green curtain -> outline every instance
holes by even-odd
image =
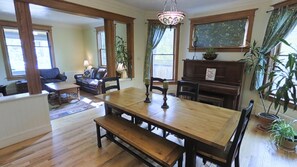
[[[148,33],[146,51],[144,65],[144,72],[143,79],[148,78],[150,78],[150,73],[152,58],[152,53],[154,48],[158,45],[164,34],[166,29],[166,25],[151,23],[149,23],[148,26]]]
[[[280,39],[284,38],[289,32],[293,30],[293,29],[297,24],[297,4],[295,4],[295,5],[287,7],[277,9],[272,11],[266,30],[263,43],[260,52],[260,57],[258,61],[258,68],[256,68],[251,84],[251,89],[255,89],[258,90],[258,88],[262,86],[264,80],[264,76],[265,72],[264,68],[266,64],[266,56],[271,50],[274,47],[278,44]]]

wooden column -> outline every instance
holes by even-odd
[[[109,77],[113,77],[116,76],[116,69],[115,52],[115,30],[114,21],[112,20],[104,19],[105,37],[106,46],[107,64],[107,73]]]
[[[131,68],[134,68],[134,26],[133,22],[127,24],[127,49],[129,56],[129,60],[131,64]],[[134,69],[130,69],[131,71],[129,72],[132,72],[130,77],[133,78],[135,74],[134,73]]]
[[[18,26],[21,41],[21,45],[23,50],[24,62],[25,60],[26,77],[28,85],[28,89],[30,94],[36,94],[41,93],[42,87],[41,89],[41,85],[40,78],[37,64],[37,60],[35,50],[33,32],[31,16],[29,6],[29,4],[25,2],[21,2],[17,0],[14,0],[16,15]]]

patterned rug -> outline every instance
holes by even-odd
[[[49,100],[50,114],[50,119],[52,120],[66,116],[77,113],[93,108],[97,108],[104,103],[100,102],[94,102],[91,100],[85,97],[82,97],[81,95],[80,100],[75,99],[71,100],[69,100],[69,98],[62,97],[62,103],[63,104],[59,105],[57,99],[53,98],[50,98]]]

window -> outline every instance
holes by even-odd
[[[7,78],[10,79],[15,79],[24,77],[26,73],[25,68],[24,58],[18,29],[14,26],[10,26],[0,25],[3,33],[2,38],[2,47],[5,64],[6,68]],[[33,32],[35,48],[37,60],[38,69],[51,69],[54,65],[53,58],[53,54],[51,40],[51,28],[47,26],[33,26],[34,30]],[[16,23],[8,22],[11,25]],[[6,22],[1,21],[2,24]]]
[[[283,64],[286,64],[288,61],[288,54],[292,53],[296,53],[296,50],[293,49],[294,48],[296,49],[297,47],[297,43],[296,39],[297,33],[297,27],[296,25],[292,32],[289,33],[285,38],[285,39],[293,48],[290,47],[282,43],[281,43],[278,45],[277,46],[275,50],[276,50],[275,54],[279,55],[278,58]],[[274,81],[274,83],[276,83],[281,79],[277,76],[281,74],[276,74]],[[285,80],[282,80],[281,83],[281,85],[284,84]],[[286,70],[284,66],[282,69],[282,70]],[[277,92],[275,91],[271,92],[274,94]],[[275,88],[274,86],[273,89]],[[280,67],[282,67],[281,65]],[[291,96],[290,98],[292,98]]]
[[[247,51],[249,43],[251,39],[252,30],[254,17],[256,9],[252,9],[250,10],[242,11],[230,13],[223,14],[190,19],[191,23],[190,28],[190,34],[189,51],[205,51],[206,48],[214,48],[218,51],[233,52],[238,52]]]
[[[152,61],[151,76],[155,77],[164,78],[170,81],[176,81],[177,75],[177,67],[178,53],[176,49],[178,48],[178,42],[177,44],[178,38],[177,40],[178,36],[177,34],[179,30],[179,26],[175,28],[167,28],[161,40],[155,49],[153,50]]]
[[[105,27],[98,27],[96,28],[97,36],[97,41],[98,57],[98,61],[100,62],[98,62],[100,66],[105,66],[107,65],[106,54],[105,36],[104,28]]]

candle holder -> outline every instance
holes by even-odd
[[[146,94],[146,99],[143,101],[146,103],[151,103],[150,99],[149,98],[149,94],[148,89],[149,85],[147,84],[145,84],[146,88],[146,92],[145,96]]]
[[[161,108],[166,109],[170,108],[169,107],[167,104],[167,92],[168,88],[163,88],[164,90],[163,95],[164,93],[164,99],[163,97],[164,102],[162,106],[161,107]]]

